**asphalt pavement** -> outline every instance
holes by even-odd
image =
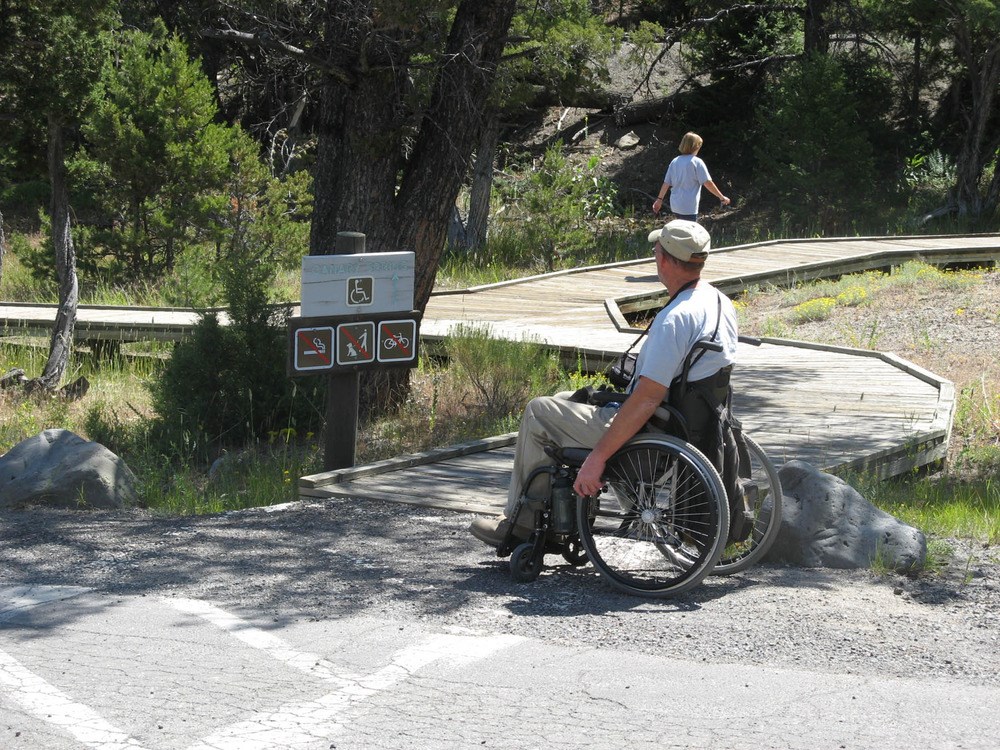
[[[381,503],[334,502],[270,513],[260,511],[197,519],[27,514],[0,517],[0,748],[198,748],[203,749],[336,748],[997,748],[1000,729],[995,623],[984,604],[994,600],[994,580],[944,599],[906,583],[847,573],[810,573],[768,568],[734,579],[713,579],[682,601],[652,602],[615,594],[587,569],[574,570],[554,559],[535,584],[514,585],[499,561],[464,533],[469,515],[418,511]]]

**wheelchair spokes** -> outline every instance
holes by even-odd
[[[522,508],[534,514],[534,530],[527,542],[511,537],[497,549],[500,556],[511,554],[510,567],[516,581],[532,581],[539,575],[545,554],[560,554],[574,567],[589,561],[610,584],[628,593],[654,597],[678,596],[696,586],[710,573],[725,574],[742,570],[759,560],[771,545],[780,525],[780,483],[775,469],[755,441],[747,439],[751,470],[744,484],[749,488],[747,505],[754,518],[754,528],[747,541],[727,545],[729,522],[729,502],[719,474],[709,460],[689,443],[670,435],[643,435],[630,441],[606,463],[604,491],[599,496],[574,499],[575,515],[568,529],[554,509],[562,500],[522,500]],[[537,470],[570,486],[585,453],[552,453],[558,464]]]
[[[724,529],[728,529],[728,511],[721,480],[706,458],[690,445],[669,436],[635,438],[613,457],[606,466],[607,491],[601,498],[582,498],[578,504],[579,519],[594,517],[593,525],[580,529],[581,540],[591,562],[610,583],[623,591],[649,596],[673,596],[693,588],[710,572],[722,550]]]

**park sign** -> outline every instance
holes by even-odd
[[[373,367],[392,366],[416,367],[420,312],[413,309],[414,252],[388,252],[307,256],[302,260],[302,284],[301,317],[289,318],[289,349],[288,372],[292,376],[356,371]]]
[[[302,317],[374,315],[386,312],[410,311],[413,307],[415,257],[413,252],[386,252],[379,253],[341,254],[317,256],[307,256],[302,259],[301,310]]]

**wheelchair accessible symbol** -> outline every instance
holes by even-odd
[[[374,289],[374,277],[353,277],[347,279],[347,297],[346,302],[348,306],[355,307],[371,305],[373,301]]]

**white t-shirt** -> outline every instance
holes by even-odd
[[[703,380],[736,361],[738,334],[737,316],[731,301],[706,282],[699,282],[696,286],[683,291],[665,308],[657,314],[637,357],[635,374],[628,390],[633,390],[641,375],[667,387],[681,373],[685,357],[697,341],[711,338],[715,332],[714,342],[722,345],[723,352],[706,350],[689,372],[688,381]]]
[[[679,156],[673,159],[669,165],[663,181],[670,186],[670,206],[672,213],[680,215],[697,215],[699,206],[701,189],[703,184],[711,180],[706,163],[695,155],[689,154]]]

